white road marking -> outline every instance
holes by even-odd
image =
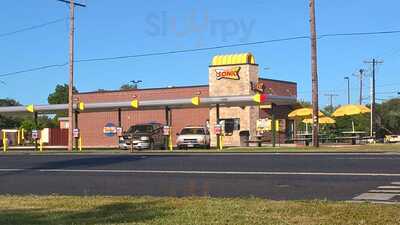
[[[275,172],[265,171],[266,172],[260,171],[191,171],[169,170],[101,170],[95,169],[91,170],[73,169],[40,169],[39,172],[72,172],[103,173],[142,173],[165,174],[210,174],[233,175],[300,175],[323,176],[396,176],[400,176],[400,174],[380,173],[338,173],[316,172],[278,172],[280,171]]]
[[[400,189],[400,186],[379,186],[378,189]]]
[[[379,193],[378,193],[364,193],[360,195],[353,198],[353,200],[368,200],[383,201],[387,201],[398,195],[398,194]]]
[[[363,201],[372,202],[377,201],[380,203],[400,203],[400,202],[394,199],[393,198],[397,196],[400,196],[400,186],[393,186],[397,184],[400,184],[400,182],[391,182],[391,184],[395,184],[393,185],[382,186],[378,186],[377,189],[369,190],[368,192],[360,194],[352,199],[358,201]]]
[[[320,172],[297,172],[275,171],[213,171],[179,170],[116,170],[94,169],[33,169],[28,168],[24,169],[0,169],[0,172],[21,171],[46,172],[59,172],[82,173],[141,173],[164,174],[205,174],[238,175],[299,175],[322,176],[375,176],[396,177],[400,177],[399,173],[350,173]]]
[[[396,193],[400,194],[400,190],[371,190],[368,192],[383,193]]]
[[[24,171],[27,169],[0,169],[0,172],[15,172]]]
[[[398,157],[386,157],[388,158],[384,157],[359,157],[361,158],[355,157],[350,157],[348,158],[336,158],[334,159],[341,160],[400,160],[400,158]]]
[[[384,201],[371,201],[355,200],[350,200],[345,202],[354,203],[364,203],[366,202],[376,204],[384,204],[395,205],[400,204],[400,202],[396,202]]]
[[[393,182],[390,184],[395,185],[400,185],[400,182]]]

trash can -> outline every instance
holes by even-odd
[[[240,140],[240,146],[243,147],[249,147],[249,142],[250,132],[246,130],[245,131],[241,131],[239,132]]]

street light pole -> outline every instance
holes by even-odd
[[[343,79],[347,80],[347,102],[349,105],[351,101],[350,96],[350,76],[349,78],[348,76]]]
[[[69,38],[70,42],[69,59],[69,76],[68,97],[68,119],[69,123],[68,138],[68,151],[72,151],[73,149],[73,131],[74,127],[73,110],[73,96],[74,74],[74,8],[75,8],[74,4],[74,0],[70,0],[70,31]]]
[[[131,80],[130,82],[134,84],[135,85],[135,89],[139,88],[138,87],[138,84],[143,82],[141,81],[143,80]]]
[[[315,16],[315,0],[310,0],[309,9],[310,7],[310,22],[311,44],[311,53],[312,75],[312,96],[313,114],[313,118],[312,137],[313,147],[319,147],[318,128],[319,130],[319,121],[318,116],[319,118],[318,93],[318,84],[317,61],[317,44]]]
[[[74,122],[73,98],[74,76],[74,22],[75,6],[87,7],[86,6],[86,5],[78,3],[75,3],[74,0],[59,0],[57,1],[63,2],[69,4],[70,10],[70,20],[69,43],[69,73],[68,96],[68,119],[69,123],[68,136],[68,150],[71,151],[73,150],[73,130],[75,125]]]

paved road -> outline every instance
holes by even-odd
[[[222,196],[226,197],[241,196],[255,196],[278,200],[316,199],[396,202],[400,201],[400,155],[391,154],[274,154],[206,155],[44,155],[0,155],[0,194],[49,194],[54,193],[72,195],[140,195],[167,196]]]

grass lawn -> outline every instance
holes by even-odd
[[[322,224],[331,225],[349,225],[354,224],[389,225],[400,224],[400,205],[366,204],[319,201],[272,201],[255,198],[238,198],[234,199],[201,197],[181,198],[133,197],[84,197],[46,196],[42,197],[34,196],[0,196],[0,225],[20,225],[27,224],[31,225],[64,224],[164,224],[168,225],[185,224],[273,224],[279,224],[318,225]]]
[[[353,146],[351,145],[333,146],[335,145],[326,146],[322,145],[320,148],[306,147],[299,146],[299,147],[279,147],[274,148],[270,147],[264,147],[256,148],[258,147],[240,148],[241,147],[233,148],[227,148],[222,151],[231,152],[239,151],[252,152],[400,152],[400,144],[370,144],[368,145],[357,145]]]
[[[199,149],[177,150],[171,151],[174,153],[219,153],[250,152],[260,153],[265,152],[287,152],[291,153],[302,152],[300,153],[307,152],[313,153],[324,152],[370,152],[389,152],[400,153],[400,144],[370,144],[366,145],[339,145],[341,146],[329,145],[330,146],[323,145],[319,148],[308,147],[302,146],[294,147],[296,146],[281,146],[280,148],[278,144],[276,148],[270,147],[227,147],[222,150],[212,149]],[[43,152],[28,150],[17,150],[11,149],[5,153],[6,154],[48,154],[46,153],[55,154],[130,154],[130,150],[104,149],[89,149],[81,151],[77,151],[69,152],[65,150],[43,150]],[[134,153],[171,153],[170,151],[164,150],[155,150],[151,151],[147,150],[141,150]],[[0,154],[4,154],[4,153],[0,151]]]

